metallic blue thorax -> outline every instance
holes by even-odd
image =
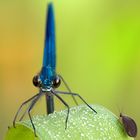
[[[43,64],[42,69],[40,73],[40,77],[44,88],[48,88],[51,87],[52,81],[55,78],[56,74],[55,70],[56,68],[56,56],[55,39],[55,31],[54,16],[52,3],[51,2],[48,6],[48,11],[46,21],[46,25],[45,40],[44,53],[43,60]]]

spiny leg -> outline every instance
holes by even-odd
[[[39,96],[33,100],[30,106],[27,111],[29,116],[29,118],[31,122],[34,132],[35,136],[38,136],[36,134],[36,130],[34,124],[30,113],[32,109],[36,103],[43,94],[44,93],[40,94],[39,95]]]
[[[25,110],[25,111],[21,117],[20,117],[19,121],[23,121],[22,120],[27,112],[27,110]]]
[[[57,91],[55,91],[56,93],[61,94],[65,94],[69,95],[78,96],[88,107],[96,113],[97,113],[96,110],[95,110],[83,99],[80,95],[76,93],[73,93],[69,92],[71,93],[67,92]]]
[[[63,77],[59,74],[58,76],[59,76],[62,81],[69,92],[71,93],[71,90],[66,82]],[[71,95],[76,105],[78,105],[78,103],[75,98],[74,95]]]
[[[17,112],[14,118],[13,123],[14,128],[15,127],[15,123],[18,115],[19,114],[22,107],[32,100],[39,95],[39,93],[35,95],[24,102],[22,103]]]
[[[25,110],[23,114],[20,118],[19,121],[23,121],[21,120],[23,119],[25,115],[28,111],[31,105],[28,107],[29,108]],[[37,98],[37,97],[36,96],[36,98]],[[35,99],[34,98],[34,100],[35,100]]]
[[[19,121],[23,121],[21,120],[23,119],[25,115],[28,111],[31,105],[30,105],[26,111],[25,109],[25,111],[21,117],[20,117]],[[39,94],[42,95],[41,93],[43,92],[41,90]],[[38,98],[37,96],[36,98]],[[39,95],[38,94],[38,96],[39,96]],[[34,100],[35,100],[35,99],[34,98]],[[31,102],[31,104],[32,104],[32,103]]]
[[[69,116],[70,108],[68,104],[58,95],[55,93],[55,91],[50,92],[57,97],[67,108],[68,110],[65,123],[65,129],[67,129],[68,118]]]

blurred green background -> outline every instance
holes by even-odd
[[[140,113],[139,109],[140,105],[140,29],[140,0],[105,0],[62,0],[58,1],[54,0],[54,4],[56,21],[56,34],[57,56],[57,72],[63,76],[73,91],[79,93],[91,104],[100,104],[105,106],[118,116],[121,111],[135,119],[139,128],[140,124]],[[46,8],[47,0],[25,0],[21,1],[15,0],[0,0],[0,139],[3,139],[5,133],[8,125],[11,125],[14,116],[20,104],[25,100],[37,93],[39,91],[32,84],[32,77],[40,70],[42,62],[42,57],[44,42],[44,35]],[[33,110],[33,114],[41,114],[45,113],[45,100],[43,97]],[[56,110],[60,110],[66,108],[56,99]],[[75,105],[70,97],[62,96],[71,106]],[[138,135],[137,140],[140,140],[140,135]],[[62,90],[65,90],[62,85]]]

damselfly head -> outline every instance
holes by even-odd
[[[41,81],[41,80],[38,74],[34,76],[32,81],[34,86],[36,87],[40,87],[42,82]]]
[[[52,82],[52,86],[55,88],[58,88],[60,86],[61,82],[61,80],[59,76],[56,76]]]
[[[137,126],[134,120],[131,118],[127,116],[122,114],[121,112],[120,115],[121,121],[127,134],[131,137],[136,137],[137,133]]]

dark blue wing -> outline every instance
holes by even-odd
[[[48,11],[46,21],[46,25],[45,40],[44,52],[43,61],[43,67],[51,67],[52,71],[55,71],[56,63],[56,55],[55,40],[55,26],[54,19],[53,6],[51,2],[48,6]]]

